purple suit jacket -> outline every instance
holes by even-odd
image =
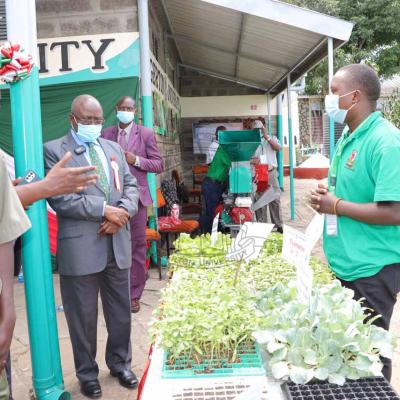
[[[129,165],[130,171],[133,176],[136,177],[140,192],[139,199],[143,206],[147,206],[152,204],[152,201],[147,180],[147,172],[159,173],[163,172],[164,168],[163,162],[157,144],[155,136],[153,131],[140,125],[133,123],[129,137],[128,146],[128,151],[132,153],[140,158],[140,167]],[[101,136],[106,139],[118,142],[118,126],[112,126],[103,130]]]

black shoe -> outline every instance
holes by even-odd
[[[132,371],[128,370],[122,370],[124,371],[116,372],[110,372],[111,376],[116,377],[117,377],[121,386],[132,389],[136,388],[138,384],[138,380],[136,376]]]
[[[102,396],[102,392],[101,387],[98,380],[94,380],[85,382],[80,382],[81,388],[81,393],[85,396],[91,398],[98,398]]]
[[[283,227],[281,226],[282,227],[277,227],[277,230],[276,231],[281,234],[283,234]]]

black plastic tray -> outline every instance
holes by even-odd
[[[290,382],[284,384],[283,389],[286,395],[289,400],[400,400],[400,398],[391,385],[382,377],[375,377],[373,378],[365,378],[354,381],[349,380],[342,386],[337,385],[324,382],[317,382],[304,385],[300,385]]]

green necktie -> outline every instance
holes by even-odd
[[[107,199],[109,198],[110,191],[110,187],[108,181],[104,168],[104,167],[98,154],[93,143],[89,142],[91,143],[87,143],[87,144],[89,148],[89,156],[91,160],[92,165],[97,167],[96,173],[99,177],[99,178],[98,182],[101,189],[104,193],[105,194]]]

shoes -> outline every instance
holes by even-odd
[[[80,383],[81,387],[80,389],[82,394],[87,397],[92,398],[98,398],[102,396],[102,391],[98,379],[90,381]]]
[[[131,304],[131,311],[132,313],[136,313],[140,311],[140,304],[139,299],[132,299]]]
[[[276,231],[281,234],[283,234],[283,227],[281,226],[279,227],[277,227]]]
[[[124,387],[132,389],[136,388],[138,384],[138,380],[135,374],[130,370],[122,370],[124,371],[116,372],[110,372],[111,376],[118,378],[120,385]]]

